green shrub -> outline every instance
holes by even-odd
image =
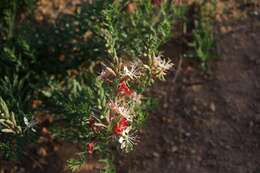
[[[214,57],[213,52],[214,46],[215,48],[214,33],[214,22],[216,6],[216,0],[206,1],[203,0],[198,2],[199,3],[195,5],[196,10],[197,10],[195,22],[195,27],[193,31],[193,40],[191,44],[190,45],[194,50],[195,51],[195,55],[202,64],[202,67],[205,69],[207,66],[208,61]]]

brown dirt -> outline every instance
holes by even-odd
[[[159,104],[158,109],[153,112],[141,136],[141,141],[134,152],[127,156],[121,156],[118,162],[118,173],[219,173],[260,173],[260,167],[260,68],[260,21],[257,19],[250,18],[242,22],[238,22],[232,25],[230,32],[223,34],[217,31],[217,46],[219,58],[210,64],[211,71],[206,74],[201,72],[195,64],[185,61],[184,65],[179,74],[177,82],[174,81],[175,73],[170,74],[166,82],[160,83],[155,86],[152,91],[153,95],[159,98]],[[166,54],[171,55],[177,55],[180,53],[169,51],[182,46],[172,40],[166,47]]]

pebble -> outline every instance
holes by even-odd
[[[214,102],[213,101],[210,105],[210,109],[213,113],[214,112],[216,111],[216,107]]]
[[[249,122],[249,126],[251,129],[254,125],[254,122],[252,121]]]
[[[178,151],[178,147],[177,146],[173,146],[171,149],[171,152],[174,153]]]
[[[156,152],[154,152],[152,153],[153,157],[158,158],[160,157],[160,154]]]
[[[196,112],[198,110],[196,106],[194,106],[196,105],[192,106],[192,110]]]
[[[194,85],[193,84],[192,89],[194,92],[198,92],[202,90],[202,85]]]
[[[166,103],[164,103],[163,106],[163,108],[168,108],[168,104]]]
[[[186,137],[190,137],[191,135],[191,133],[187,132],[185,134]]]
[[[44,157],[48,155],[47,149],[42,147],[39,149],[38,148],[37,154]]]
[[[223,146],[228,150],[232,148],[230,147],[232,146],[228,145]]]
[[[227,33],[228,32],[225,26],[221,26],[220,31],[222,33]]]

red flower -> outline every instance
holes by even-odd
[[[152,0],[152,4],[158,6],[160,6],[162,0]]]
[[[125,129],[128,125],[128,123],[125,117],[122,117],[120,121],[120,124],[121,128]]]
[[[129,96],[133,93],[132,92],[124,81],[119,84],[118,93],[122,93],[120,94],[125,95]]]
[[[127,128],[128,124],[126,118],[122,117],[118,123],[114,126],[114,133],[118,135],[120,135],[125,128]]]
[[[122,133],[122,130],[118,124],[117,123],[114,127],[114,133],[118,135]]]
[[[94,150],[94,142],[90,142],[92,143],[88,143],[87,146],[87,150],[89,154],[92,154]]]

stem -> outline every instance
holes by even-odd
[[[14,29],[16,16],[17,10],[17,4],[16,0],[15,0],[11,2],[12,9],[10,11],[11,19],[12,20],[8,21],[9,26],[8,29],[7,39],[9,40],[13,37],[14,33]]]

